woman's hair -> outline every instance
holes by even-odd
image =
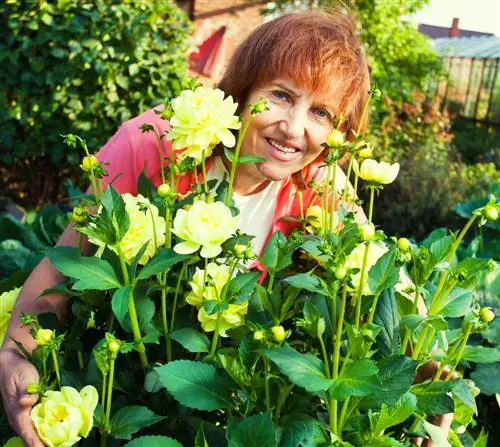
[[[221,89],[239,103],[239,111],[241,112],[252,89],[279,77],[291,79],[300,86],[309,88],[316,92],[321,92],[333,88],[338,91],[337,113],[341,114],[345,121],[342,129],[346,131],[358,128],[364,105],[368,98],[369,90],[369,69],[357,35],[353,19],[338,9],[328,12],[316,10],[283,15],[258,27],[237,48],[219,85]],[[366,118],[361,129],[366,130]]]

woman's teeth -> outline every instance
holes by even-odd
[[[275,148],[284,153],[294,153],[299,151],[296,148],[287,146],[284,146],[280,144],[274,140],[270,139],[268,139],[269,143],[275,147]]]

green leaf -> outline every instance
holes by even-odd
[[[389,406],[383,404],[375,427],[374,434],[378,436],[385,430],[390,427],[398,424],[406,420],[414,411],[417,404],[417,400],[414,394],[407,392],[393,405]]]
[[[228,385],[228,382],[219,376],[215,367],[204,363],[186,360],[178,360],[156,368],[155,369],[158,373],[163,384],[171,395],[183,405],[192,408],[201,410],[212,411],[217,409],[228,408],[232,407],[232,401],[231,392]]]
[[[451,235],[447,235],[435,241],[431,244],[429,248],[430,258],[430,266],[434,267],[438,263],[446,258],[450,250],[455,238]]]
[[[343,370],[338,378],[333,381],[331,392],[333,397],[338,400],[343,400],[350,396],[365,396],[379,392],[385,391],[377,375],[379,371],[374,361],[365,358],[354,362],[350,364]]]
[[[231,280],[228,284],[227,294],[226,297],[229,302],[234,300],[235,304],[241,304],[248,300],[250,296],[254,291],[260,277],[260,272],[256,271],[253,271],[240,274],[231,279]]]
[[[457,380],[453,380],[453,385],[452,392],[455,397],[469,408],[472,409],[475,414],[479,413],[478,412],[474,394],[473,391],[474,383],[470,380],[459,379]]]
[[[231,162],[233,162],[234,158],[234,153],[230,150],[228,148],[224,147],[224,153],[226,158]]]
[[[279,248],[278,244],[285,244],[286,240],[285,236],[281,232],[277,231],[277,232],[273,234],[266,246],[262,257],[261,261],[265,268],[270,272],[274,272],[277,266],[279,255]]]
[[[411,387],[411,392],[415,394],[417,398],[417,407],[419,411],[428,415],[438,415],[453,412],[454,407],[452,398],[448,394],[454,386],[452,382],[443,382],[445,381],[432,382],[428,381],[420,384],[416,384]]]
[[[133,440],[125,445],[124,447],[184,447],[179,442],[169,437],[165,436],[143,436]]]
[[[390,407],[397,401],[409,390],[415,379],[418,362],[411,359],[411,358],[401,355],[384,358],[377,363],[379,370],[379,377],[383,387],[387,390],[379,396],[373,397],[366,397],[361,402],[363,408],[376,408],[385,403]]]
[[[283,417],[281,421],[282,429],[282,433],[279,447],[304,447],[322,445],[326,442],[322,429],[321,423],[316,419],[306,415],[300,414],[291,414]]]
[[[376,346],[384,356],[387,356],[395,354],[399,351],[400,340],[399,331],[399,319],[397,303],[395,297],[394,291],[392,288],[384,291],[379,299],[374,317],[374,323],[380,326],[381,328],[376,340]]]
[[[121,287],[120,281],[117,277],[111,265],[107,262],[101,259],[94,257],[82,257],[77,247],[62,246],[50,249],[46,253],[52,263],[59,271],[65,275],[78,280],[72,287],[76,290],[108,290]]]
[[[496,348],[491,348],[480,346],[471,346],[466,346],[462,356],[462,360],[470,361],[477,363],[494,363],[500,361],[500,349]]]
[[[395,261],[397,254],[397,249],[394,245],[391,249],[378,259],[376,263],[370,268],[368,275],[368,284],[374,295],[395,285],[399,279],[399,267],[395,267]]]
[[[113,416],[110,421],[110,433],[114,438],[127,440],[131,438],[132,435],[140,430],[165,419],[165,416],[158,416],[146,407],[142,406],[127,406],[119,409]]]
[[[168,271],[171,267],[180,262],[193,257],[192,255],[177,254],[171,249],[161,248],[155,257],[149,261],[139,273],[136,277],[140,280],[146,279],[154,275]]]
[[[260,414],[248,417],[236,423],[229,425],[226,435],[228,442],[228,447],[277,447],[278,443],[278,432],[277,428],[273,423],[268,413]]]
[[[405,447],[405,445],[399,442],[391,436],[386,435],[375,438],[372,438],[369,443],[363,447]]]
[[[484,432],[483,429],[482,429],[480,434],[473,444],[473,447],[487,447],[488,445],[488,433]]]
[[[472,292],[464,289],[459,288],[455,288],[447,297],[444,301],[441,308],[436,312],[445,317],[460,317],[466,315],[470,311],[472,302]]]
[[[325,296],[329,296],[329,293],[325,284],[323,280],[317,276],[309,273],[300,273],[286,278],[282,281],[296,288],[310,291],[311,292],[320,294]]]
[[[495,363],[487,364],[479,364],[473,373],[471,373],[471,377],[474,381],[476,385],[480,389],[483,394],[489,395],[500,394],[500,362]]]
[[[208,337],[203,333],[201,333],[192,328],[183,328],[170,333],[169,337],[174,340],[181,344],[184,348],[191,352],[209,352],[210,344]]]
[[[243,156],[238,157],[237,165],[244,164],[261,163],[267,160],[266,159],[266,158],[260,156],[252,155],[247,155]]]
[[[128,313],[128,307],[130,291],[130,287],[123,287],[115,291],[111,300],[112,310],[117,319],[120,323],[123,328],[127,328],[126,316]]]
[[[281,372],[286,375],[291,382],[306,389],[308,391],[313,393],[327,390],[332,384],[332,380],[325,376],[325,368],[323,362],[316,357],[310,354],[303,354],[296,351],[287,344],[271,350],[265,350],[261,352],[278,366]]]
[[[422,421],[424,428],[429,435],[432,440],[434,445],[441,447],[451,447],[447,439],[448,435],[448,428],[434,425],[422,419]]]
[[[129,228],[130,224],[130,219],[126,209],[124,200],[112,185],[109,185],[102,197],[101,202],[102,206],[101,217],[103,220],[108,219],[111,221],[115,239],[117,244],[122,240]]]

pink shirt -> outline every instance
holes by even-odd
[[[98,161],[110,163],[106,167],[109,173],[108,177],[104,179],[105,186],[115,178],[113,185],[118,192],[125,193],[137,194],[137,180],[144,168],[148,177],[155,186],[161,185],[160,157],[156,137],[153,132],[142,133],[140,126],[147,123],[153,125],[160,135],[170,130],[168,122],[162,119],[151,109],[123,124],[116,133],[97,154]],[[278,230],[287,236],[297,227],[297,223],[283,220],[285,216],[300,217],[300,205],[297,193],[297,188],[292,179],[288,178],[283,182],[277,197],[277,204],[272,223],[266,242]],[[320,202],[316,193],[312,188],[307,188],[302,191],[304,213],[310,206]],[[314,177],[323,161],[319,160],[314,162],[304,169],[303,176],[307,182]],[[183,176],[180,181],[179,192],[185,194],[194,182],[194,174],[190,173]],[[169,157],[171,152],[171,142],[162,137],[160,144],[163,158]],[[207,159],[207,171],[211,168],[214,159]]]

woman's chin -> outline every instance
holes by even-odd
[[[259,165],[258,169],[262,176],[269,180],[274,181],[279,181],[283,180],[287,178],[295,172],[290,169],[285,169],[281,166],[278,167],[271,163],[264,163]]]

